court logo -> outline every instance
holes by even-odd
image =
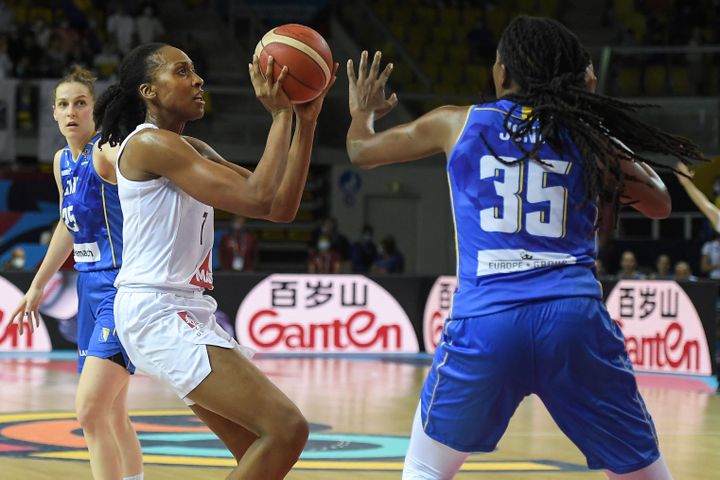
[[[131,411],[131,418],[141,442],[144,464],[204,467],[234,467],[236,463],[232,456],[211,431],[189,410]],[[357,471],[401,471],[409,439],[403,436],[360,434],[332,432],[329,425],[311,424],[311,433],[307,444],[294,470],[318,470],[344,472]],[[73,413],[43,413],[9,414],[0,415],[0,458],[7,456],[31,459],[50,459],[88,461],[89,456],[81,428]],[[559,472],[586,470],[582,466],[544,460],[514,461],[477,461],[472,458],[463,467],[463,471],[495,471]],[[341,478],[351,478],[343,474]]]

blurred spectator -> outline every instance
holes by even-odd
[[[186,53],[193,63],[196,71],[207,83],[209,77],[207,57],[202,46],[202,42],[196,37],[192,33],[188,32],[182,50],[186,52]],[[206,90],[206,95],[210,94]],[[207,114],[207,104],[206,106],[206,116]]]
[[[57,226],[57,221],[49,225],[48,229],[41,232],[40,237],[39,235],[38,243],[43,246],[48,246],[55,230]]]
[[[621,261],[620,270],[616,276],[617,280],[625,279],[636,280],[641,279],[645,279],[645,275],[644,275],[637,271],[638,264],[634,253],[630,251],[626,251],[622,253]]]
[[[720,279],[720,234],[716,233],[715,238],[703,244],[701,251],[701,262],[700,264],[702,273],[706,274],[713,279]]]
[[[390,273],[404,273],[404,258],[397,248],[395,238],[389,234],[382,241],[379,250],[379,255],[372,269],[373,273],[379,273],[383,274]]]
[[[472,60],[476,63],[482,63],[495,56],[496,42],[492,33],[485,23],[483,18],[476,23],[468,33],[467,40],[470,47],[470,53]]]
[[[670,271],[671,267],[671,261],[670,257],[666,254],[662,254],[657,257],[656,264],[656,270],[650,276],[651,279],[658,280],[668,280],[673,278]]]
[[[374,231],[372,226],[368,225],[364,225],[362,231],[360,240],[356,242],[352,245],[352,269],[353,273],[365,273],[369,272],[377,256],[377,247],[373,239],[373,235]]]
[[[62,51],[65,55],[67,57],[73,54],[81,39],[80,34],[77,30],[71,27],[69,22],[67,19],[63,19],[55,32],[59,40],[59,45]]]
[[[707,75],[704,56],[702,53],[694,51],[686,54],[688,73],[688,77],[691,87],[691,93],[696,94],[705,92],[705,84]],[[690,41],[688,43],[688,47],[699,47],[705,43],[703,31],[701,28],[696,26],[692,30]]]
[[[35,36],[36,41],[39,47],[46,50],[49,46],[53,33],[51,29],[47,24],[43,18],[37,18],[32,26],[32,30]]]
[[[146,5],[143,10],[142,14],[136,18],[135,22],[138,39],[140,44],[156,42],[162,39],[165,33],[164,26],[155,13],[155,8],[151,5]]]
[[[134,19],[125,10],[125,8],[121,2],[114,13],[107,18],[107,32],[114,38],[120,52],[123,56],[129,52],[133,46],[133,41],[136,27]]]
[[[15,16],[13,11],[8,4],[4,1],[0,1],[0,33],[8,33],[13,29],[15,21]]]
[[[4,264],[3,269],[7,271],[20,271],[25,270],[26,264],[26,253],[22,247],[17,247],[13,249],[10,259]]]
[[[339,273],[341,266],[341,258],[339,253],[332,248],[332,243],[329,236],[321,234],[317,241],[316,248],[310,249],[308,261],[308,273]]]
[[[8,53],[8,45],[6,37],[0,37],[0,78],[5,78],[13,76],[13,64],[11,59]]]
[[[688,263],[683,261],[675,263],[674,274],[674,280],[679,281],[697,281],[698,277],[694,276]]]
[[[104,79],[114,79],[121,60],[117,47],[113,39],[110,39],[104,43],[101,51],[94,56],[93,65],[98,74],[98,77]]]
[[[607,273],[603,262],[600,258],[596,258],[595,261],[595,269],[597,278],[599,278],[607,276]]]
[[[220,240],[220,262],[222,270],[243,271],[254,271],[255,264],[257,253],[257,240],[254,234],[246,229],[246,218],[242,216],[236,215],[233,221],[231,230],[225,233]]]
[[[346,236],[345,236],[337,230],[337,220],[333,217],[328,217],[323,220],[318,233],[317,231],[314,236],[315,240],[312,244],[318,244],[320,236],[325,236],[331,241],[331,250],[339,254],[341,261],[350,260],[351,252],[350,244]]]

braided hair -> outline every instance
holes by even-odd
[[[567,155],[583,162],[586,201],[610,204],[616,210],[626,181],[639,181],[634,177],[624,174],[620,163],[624,161],[641,161],[653,166],[665,169],[670,168],[653,161],[637,152],[649,152],[673,156],[686,164],[705,159],[698,147],[686,138],[665,132],[636,118],[633,114],[648,105],[630,103],[588,91],[585,82],[585,73],[590,61],[589,55],[574,33],[555,20],[540,17],[518,16],[504,30],[498,46],[499,58],[509,76],[519,86],[519,90],[503,97],[516,103],[504,118],[504,127],[523,155],[518,160],[502,160],[483,137],[484,144],[502,163],[514,163],[532,159],[542,163],[538,156],[540,149],[545,143],[561,156]],[[537,133],[542,141],[535,142],[530,148],[523,147],[522,139],[532,133]],[[517,117],[522,106],[530,107],[529,113],[516,125],[511,125],[511,116]],[[623,149],[619,142],[628,147]]]
[[[97,101],[93,112],[95,123],[102,132],[98,146],[108,143],[112,146],[119,144],[134,130],[136,126],[144,122],[147,113],[145,104],[139,93],[139,86],[152,80],[153,73],[163,63],[157,52],[166,44],[160,43],[150,43],[138,46],[125,56],[119,68],[119,81],[108,88]]]

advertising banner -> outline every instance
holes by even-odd
[[[18,352],[23,351],[46,352],[53,350],[49,334],[44,322],[41,317],[39,327],[35,328],[34,332],[28,330],[24,331],[22,335],[19,334],[17,323],[11,323],[11,316],[13,312],[18,305],[24,294],[13,284],[0,275],[0,352]],[[26,323],[25,328],[29,328]]]
[[[616,284],[606,300],[608,311],[612,317],[622,328],[629,357],[636,370],[646,372],[678,373],[700,375],[712,375],[712,360],[703,324],[693,302],[683,288],[674,281],[623,280]]]
[[[243,300],[236,314],[235,333],[241,343],[261,352],[330,353],[417,353],[419,349],[417,337],[409,318],[397,300],[386,290],[372,279],[359,275],[330,275],[274,274],[265,278],[253,288]]]
[[[445,319],[449,316],[452,304],[452,300],[454,292],[457,286],[457,277],[453,276],[439,276],[435,282],[426,300],[423,318],[423,329],[424,345],[426,353],[433,353],[439,344]]]

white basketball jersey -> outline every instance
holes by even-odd
[[[117,288],[149,291],[166,290],[192,290],[212,289],[213,285],[211,256],[214,237],[214,213],[213,208],[198,201],[186,193],[166,177],[142,181],[132,181],[123,176],[120,169],[121,156],[127,142],[139,131],[150,128],[159,128],[152,124],[146,123],[138,126],[121,144],[116,169],[120,202],[124,218],[123,225],[123,264],[115,282]]]

